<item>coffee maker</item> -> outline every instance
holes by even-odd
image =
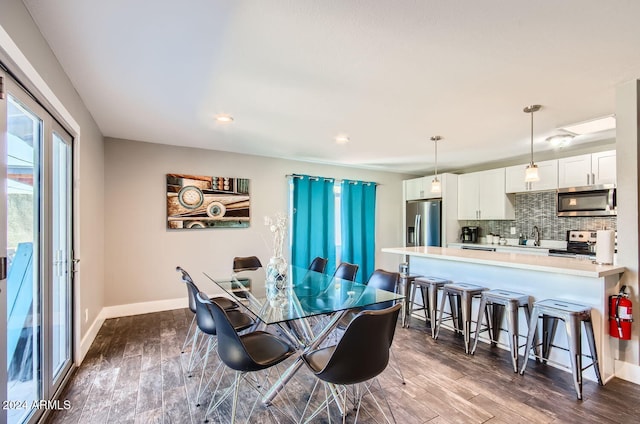
[[[461,241],[464,243],[477,243],[478,239],[478,227],[472,226],[465,226],[463,227],[462,228],[462,234]]]

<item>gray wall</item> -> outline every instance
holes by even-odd
[[[82,259],[75,284],[75,293],[81,317],[80,335],[84,336],[103,306],[104,260],[104,157],[103,138],[95,122],[36,26],[21,0],[0,0],[0,25],[45,82],[80,126],[80,135],[75,139],[76,171],[74,182],[75,204],[77,220],[75,230],[76,246],[76,256]],[[10,67],[12,59],[6,53],[7,46],[0,45],[0,54]],[[20,76],[22,70],[13,68],[11,70]],[[85,308],[88,312],[88,320],[83,319]]]
[[[233,256],[256,255],[266,262],[271,252],[271,234],[263,223],[263,217],[288,210],[288,180],[284,175],[294,173],[380,182],[377,190],[376,267],[396,271],[400,259],[397,255],[381,254],[380,248],[402,245],[402,181],[406,175],[230,153],[106,138],[105,146],[105,188],[106,235],[105,306],[112,306],[185,297],[185,289],[174,270],[177,265],[183,266],[206,291],[213,289],[202,273],[207,272],[220,277],[230,277]],[[233,229],[168,230],[166,222],[166,173],[181,173],[249,178],[251,194],[251,221],[249,229]]]
[[[550,240],[565,241],[567,230],[583,230],[616,229],[616,217],[558,217],[556,213],[556,192],[551,190],[546,192],[527,193],[515,194],[515,220],[462,221],[462,225],[472,225],[481,227],[480,235],[485,236],[490,233],[497,234],[507,238],[517,238],[522,233],[527,239],[533,230],[533,226],[537,226],[540,231],[541,239]],[[516,236],[510,234],[510,227],[516,227]]]

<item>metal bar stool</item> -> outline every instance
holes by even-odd
[[[538,318],[543,318],[542,362],[548,361],[551,347],[555,347],[569,351],[573,375],[574,385],[578,400],[582,399],[582,371],[593,365],[599,386],[603,384],[599,368],[597,353],[591,317],[591,307],[586,305],[578,304],[558,299],[548,299],[535,302],[533,306],[532,317],[530,324],[525,352],[529,352],[534,345],[534,336],[536,332]],[[558,320],[564,321],[567,334],[568,349],[557,346],[552,344],[557,326]],[[582,355],[582,339],[581,322],[584,325],[591,355]],[[582,356],[586,356],[592,360],[591,364],[582,368]],[[527,364],[526,359],[519,374],[524,374]]]
[[[417,277],[421,275],[402,272],[400,274],[400,281],[398,285],[398,288],[401,295],[405,296],[404,302],[404,306],[401,311],[401,323],[402,327],[408,327],[408,323],[411,312],[409,308],[409,300],[410,289],[411,285]]]
[[[514,372],[518,372],[519,348],[526,345],[519,345],[519,310],[523,307],[527,324],[529,328],[531,317],[530,312],[530,296],[525,294],[498,289],[493,289],[482,292],[480,306],[478,310],[477,323],[474,342],[471,354],[475,353],[481,331],[488,331],[491,344],[494,345],[498,344],[503,315],[506,310],[507,326],[507,330],[509,337],[509,344]],[[485,317],[489,317],[492,319],[487,319],[486,328],[482,330],[483,322],[483,312]]]
[[[417,277],[413,282],[413,289],[409,301],[409,316],[416,311],[424,311],[426,323],[428,321],[431,327],[432,337],[435,338],[435,333],[437,318],[437,292],[446,284],[452,283],[451,280],[435,277],[426,276],[428,277]],[[416,292],[419,288],[421,290],[422,298],[422,305],[418,308],[414,308],[416,296]],[[454,306],[452,298],[449,299],[452,310]],[[406,327],[409,328],[409,322],[407,322]]]
[[[443,294],[440,303],[440,312],[434,339],[437,339],[441,327],[444,320],[444,307],[445,299],[452,296],[456,298],[459,314],[455,312],[456,308],[452,309],[450,319],[454,319],[454,326],[458,331],[461,326],[464,337],[465,352],[469,353],[471,327],[472,320],[471,318],[472,302],[473,298],[480,296],[483,291],[487,290],[487,288],[475,285],[464,283],[451,283],[443,285]],[[455,327],[456,320],[459,326]]]

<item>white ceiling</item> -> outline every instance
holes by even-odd
[[[438,145],[439,168],[451,170],[525,155],[529,152],[530,118],[521,109],[536,102],[544,108],[534,116],[535,152],[549,148],[543,140],[560,126],[610,114],[615,112],[615,86],[640,76],[640,1],[564,0],[448,0],[396,1],[334,0],[228,1],[122,0],[24,0],[27,7],[105,136],[111,137],[404,172],[421,173],[433,169],[434,153],[430,135],[441,135],[445,140]],[[215,123],[214,114],[228,112],[236,119],[230,126]],[[611,137],[612,132],[574,140],[578,144]],[[338,146],[332,139],[341,132],[350,135],[350,143]]]

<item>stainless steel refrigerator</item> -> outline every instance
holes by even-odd
[[[431,199],[429,200],[407,201],[406,206],[406,247],[419,246],[441,246],[441,209],[442,199]]]

